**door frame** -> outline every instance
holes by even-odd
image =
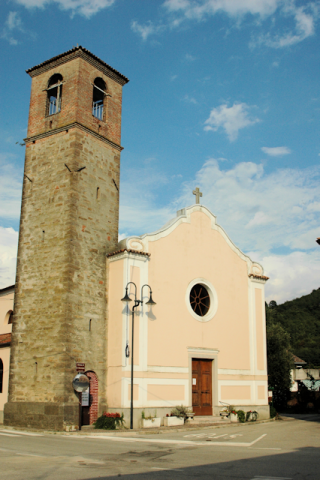
[[[188,361],[189,383],[189,390],[188,394],[189,398],[188,403],[192,409],[192,359],[207,360],[212,360],[212,415],[214,415],[217,407],[219,408],[218,395],[218,356],[219,350],[217,349],[200,348],[194,347],[188,347]]]

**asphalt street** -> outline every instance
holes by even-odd
[[[297,479],[320,480],[320,415],[310,415],[297,418],[267,423],[202,428],[177,432],[130,434],[130,432],[119,435],[106,433],[70,434],[38,433],[8,429],[0,426],[0,480],[51,480],[110,479],[122,477],[126,479],[174,479],[195,478],[221,480],[241,479],[250,480],[290,480]]]

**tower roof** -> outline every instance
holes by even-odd
[[[51,68],[55,67],[73,59],[78,57],[82,57],[90,63],[92,63],[105,73],[117,80],[123,85],[129,82],[129,79],[116,70],[112,67],[93,54],[88,50],[81,46],[77,46],[48,60],[45,61],[25,71],[32,77],[36,76]]]

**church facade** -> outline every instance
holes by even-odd
[[[157,232],[139,237],[130,237],[119,243],[120,250],[107,255],[109,320],[108,325],[108,354],[107,401],[109,409],[116,411],[129,408],[131,391],[130,368],[131,359],[126,357],[126,351],[131,348],[131,302],[121,308],[120,303],[128,284],[128,294],[134,301],[136,288],[137,296],[145,302],[137,308],[134,329],[134,404],[137,410],[136,421],[141,410],[164,417],[176,405],[186,405],[197,415],[218,415],[223,405],[233,405],[246,410],[257,410],[261,418],[269,418],[264,301],[264,285],[267,280],[260,265],[253,262],[235,246],[224,231],[216,222],[216,218],[204,205],[196,204],[177,212],[177,217]],[[146,303],[149,297],[149,288],[140,289],[147,284],[152,288],[152,295],[156,305],[149,307]]]
[[[142,301],[135,310],[133,399],[134,403],[134,426],[138,426],[142,410],[163,417],[176,405],[187,405],[199,416],[215,415],[225,403],[248,410],[258,410],[261,419],[269,416],[267,381],[264,285],[267,280],[260,265],[253,262],[235,246],[207,208],[199,203],[178,212],[177,217],[155,233],[126,239],[118,244],[122,88],[129,80],[83,47],[77,47],[26,71],[32,78],[32,82],[22,201],[14,307],[7,330],[12,330],[11,349],[6,353],[10,369],[3,370],[3,399],[5,424],[62,430],[93,422],[104,411],[123,413],[128,420],[131,394],[130,364],[131,360],[131,328],[132,310],[129,303],[121,302],[126,290],[131,301],[134,296]],[[80,364],[90,380],[90,394],[79,418],[79,397],[73,389],[72,380]],[[156,305],[147,305],[151,287]]]

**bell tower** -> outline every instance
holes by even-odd
[[[7,425],[26,426],[61,430],[69,425],[77,425],[79,420],[78,398],[71,387],[77,362],[85,363],[85,367],[97,380],[96,415],[106,409],[106,304],[107,292],[105,255],[116,248],[118,240],[120,155],[122,88],[128,79],[80,45],[26,71],[32,78],[31,95],[27,138],[18,253],[8,402],[5,406],[3,422]]]

